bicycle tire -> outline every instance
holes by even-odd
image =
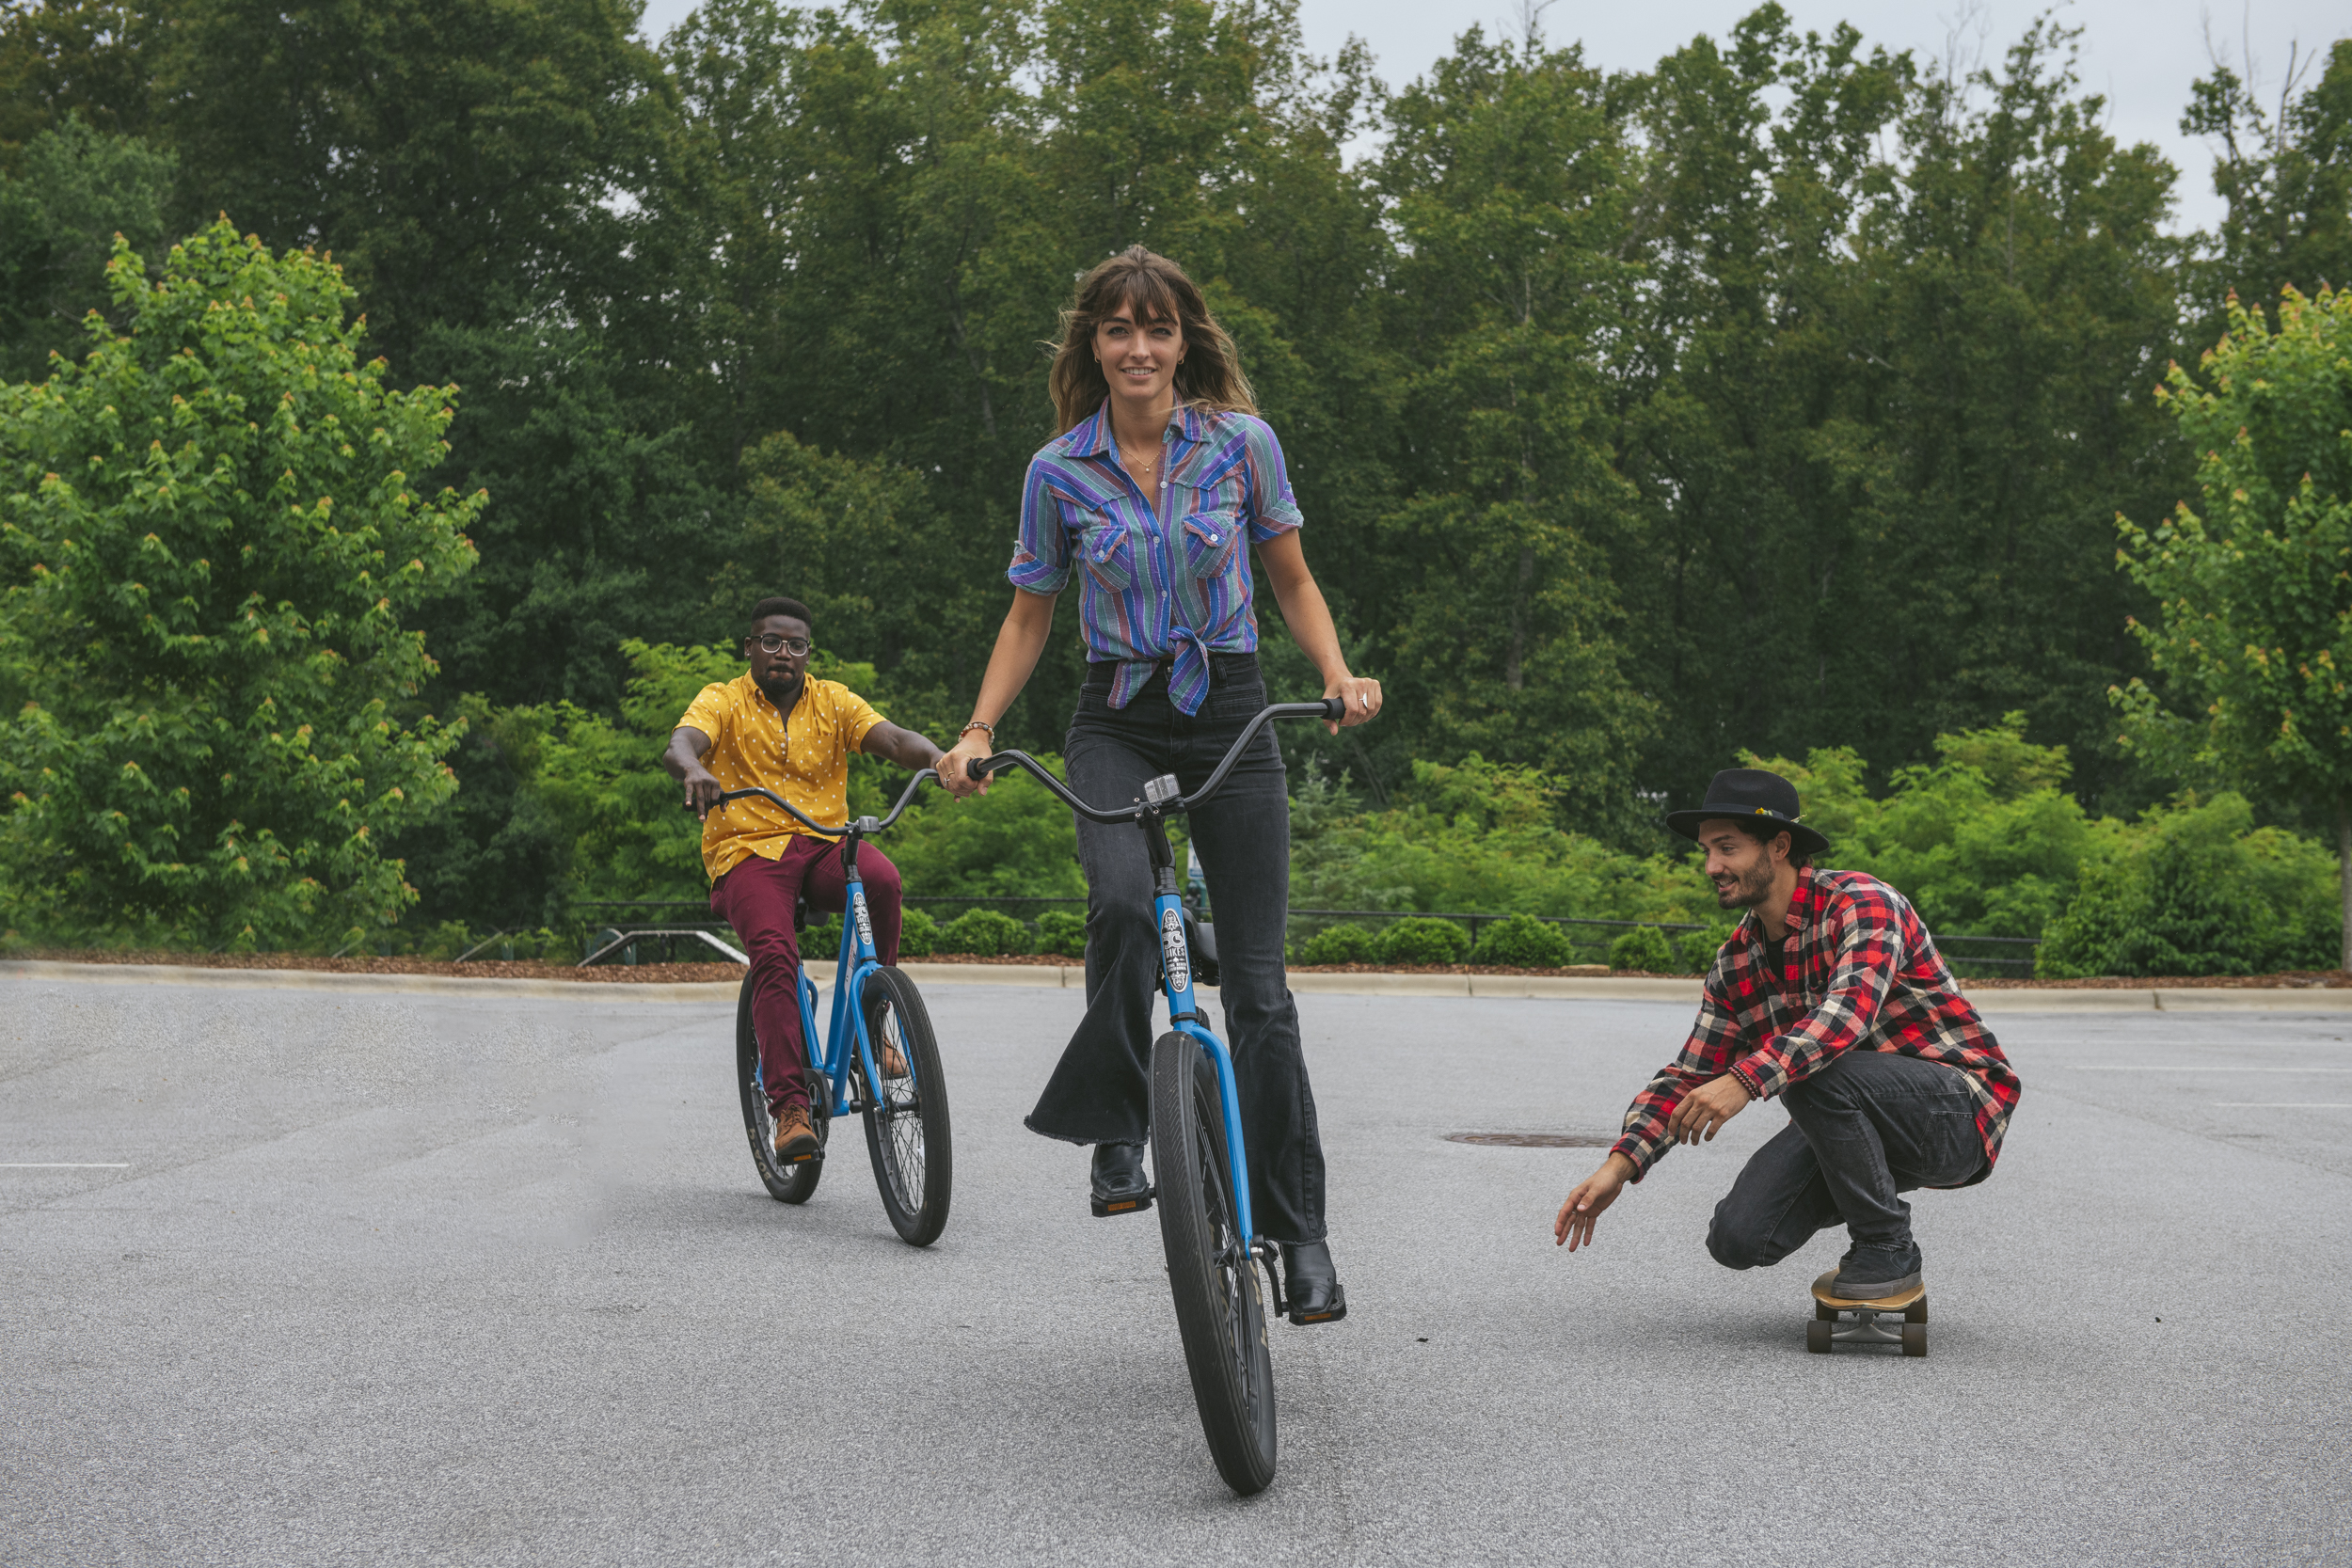
[[[774,1123],[759,1075],[759,1048],[752,1010],[753,984],[748,975],[739,991],[738,1018],[738,1083],[747,1136],[756,1169],[767,1191],[775,1200],[795,1205],[806,1202],[816,1190],[821,1176],[830,1122],[830,1094],[822,1091],[810,1094],[811,1123],[818,1141],[818,1158],[788,1165],[779,1165],[773,1152]]]
[[[1218,1472],[1236,1494],[1250,1497],[1272,1483],[1278,1462],[1278,1434],[1264,1301],[1259,1271],[1237,1229],[1225,1137],[1221,1094],[1215,1064],[1196,1041],[1172,1030],[1154,1042],[1152,1058],[1152,1136],[1162,1233],[1177,1322],[1205,1436]]]
[[[883,1041],[897,1045],[908,1061],[909,1075],[882,1081],[884,1103],[874,1104],[862,1063],[855,1068],[855,1099],[863,1114],[871,1163],[888,1220],[902,1240],[915,1246],[930,1246],[944,1230],[948,1216],[952,1180],[952,1149],[948,1101],[933,1030],[918,990],[901,971],[887,966],[871,972],[862,997],[868,1039],[879,1060]]]

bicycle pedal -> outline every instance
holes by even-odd
[[[1154,1187],[1136,1196],[1108,1200],[1089,1195],[1090,1212],[1097,1218],[1145,1211],[1152,1207],[1157,1191]]]
[[[1290,1323],[1295,1326],[1307,1326],[1341,1321],[1346,1316],[1347,1308],[1344,1289],[1336,1291],[1334,1300],[1328,1309],[1310,1314],[1297,1311],[1295,1297],[1292,1298],[1291,1309],[1287,1315]]]

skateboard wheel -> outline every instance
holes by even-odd
[[[1929,1321],[1927,1299],[1923,1293],[1919,1298],[1908,1306],[1903,1312],[1906,1323],[1923,1325]]]
[[[1806,1346],[1808,1352],[1816,1354],[1828,1354],[1832,1346],[1832,1313],[1827,1319],[1820,1318],[1807,1324]]]
[[[1902,1354],[1908,1357],[1924,1357],[1927,1354],[1927,1331],[1924,1323],[1906,1322],[1901,1330]]]

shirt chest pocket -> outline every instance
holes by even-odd
[[[1192,513],[1184,519],[1184,539],[1186,565],[1193,576],[1203,580],[1220,578],[1231,571],[1238,556],[1238,545],[1242,530],[1236,510],[1217,509]]]
[[[1135,545],[1132,531],[1114,516],[1101,513],[1088,513],[1077,537],[1077,551],[1090,576],[1100,584],[1117,592],[1133,586],[1136,575]]]

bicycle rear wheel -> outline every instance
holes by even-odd
[[[820,1087],[809,1096],[812,1125],[818,1141],[818,1157],[794,1164],[779,1165],[773,1152],[775,1122],[770,1111],[759,1065],[759,1049],[752,1011],[753,982],[747,975],[739,997],[738,1030],[738,1081],[746,1131],[755,1163],[764,1186],[771,1196],[784,1203],[803,1204],[817,1188],[823,1167],[823,1154],[829,1134],[830,1094]],[[808,1074],[813,1086],[818,1076],[812,1071]]]
[[[952,1165],[948,1103],[933,1031],[918,990],[900,971],[886,967],[871,972],[861,998],[868,1037],[878,1067],[891,1047],[903,1055],[909,1070],[904,1077],[882,1079],[883,1101],[875,1105],[861,1064],[854,1068],[856,1098],[862,1111],[875,1176],[889,1221],[901,1239],[916,1246],[929,1246],[943,1231],[948,1216]]]
[[[1275,1397],[1260,1275],[1238,1227],[1226,1148],[1221,1094],[1215,1064],[1196,1041],[1172,1031],[1154,1042],[1152,1060],[1152,1133],[1161,1227],[1177,1320],[1202,1427],[1217,1469],[1234,1492],[1246,1496],[1263,1490],[1274,1478],[1278,1454]]]

